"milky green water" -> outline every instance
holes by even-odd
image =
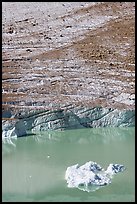
[[[2,202],[16,201],[41,202],[41,201],[50,202],[54,201],[58,202],[126,202],[135,201],[135,128],[131,127],[129,128],[109,128],[87,129],[81,129],[62,131],[54,131],[39,133],[34,136],[24,137],[16,139],[8,140],[3,141],[2,146]],[[124,172],[119,173],[113,178],[112,183],[93,192],[85,192],[75,188],[68,188],[64,175],[67,167],[77,163],[81,165],[88,161],[94,161],[101,165],[104,169],[111,163],[119,163],[125,165],[126,169]]]

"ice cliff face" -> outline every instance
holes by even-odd
[[[90,108],[70,106],[65,107],[61,109],[51,110],[37,110],[35,109],[31,110],[25,109],[21,109],[17,112],[13,111],[8,115],[12,115],[12,117],[7,119],[8,120],[3,121],[2,125],[3,135],[4,137],[9,136],[14,136],[16,131],[18,137],[21,136],[26,133],[27,130],[31,131],[34,133],[39,131],[56,130],[60,130],[80,128],[86,128],[109,127],[125,127],[134,126],[135,124],[135,111],[133,110],[121,110],[106,108],[98,107]],[[7,121],[6,123],[4,122]],[[6,125],[9,124],[8,126]],[[12,130],[12,135],[11,133]]]
[[[2,125],[2,138],[7,138],[8,136],[8,138],[25,136],[27,135],[26,128],[23,121],[19,120],[3,120]]]
[[[84,165],[80,166],[78,164],[68,167],[65,174],[65,178],[67,182],[69,188],[77,188],[81,190],[89,192],[94,191],[98,189],[103,186],[110,184],[114,175],[125,170],[125,168],[123,165],[119,164],[109,164],[109,165],[106,171],[98,164],[96,162],[91,161],[87,162]]]

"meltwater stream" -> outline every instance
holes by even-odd
[[[135,127],[129,127],[127,128],[112,128],[82,129],[59,131],[53,131],[38,133],[35,135],[26,137],[9,139],[3,140],[2,147],[2,202],[16,201],[41,202],[41,201],[50,202],[54,201],[59,202],[108,202],[126,202],[135,201]],[[93,192],[82,191],[76,188],[68,188],[65,178],[65,173],[68,166],[71,166],[77,163],[81,165],[89,161],[95,161],[105,168],[111,163],[116,163],[123,164],[126,168],[125,172],[120,173],[114,177],[112,183]]]

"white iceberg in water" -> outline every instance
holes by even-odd
[[[98,164],[96,162],[90,161],[81,166],[78,165],[80,164],[76,164],[67,168],[65,175],[65,179],[67,180],[68,187],[73,188],[77,188],[81,190],[89,192],[94,191],[98,189],[103,186],[110,184],[113,177],[113,175],[114,175],[125,170],[125,168],[123,165],[119,164],[109,164],[109,165],[106,170],[106,171]]]

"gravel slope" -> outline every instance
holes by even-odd
[[[6,107],[12,107],[16,108],[33,106],[50,108],[50,107],[67,105],[69,104],[82,105],[90,107],[97,106],[109,107],[121,109],[135,109],[135,2],[105,2],[101,3],[87,2],[3,2],[2,6],[2,94],[3,110]]]

